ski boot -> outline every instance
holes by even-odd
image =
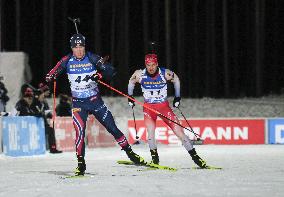
[[[56,149],[50,149],[50,153],[55,154],[61,153],[63,152]]]
[[[56,149],[56,145],[51,145],[49,149],[50,149],[50,153],[54,154],[61,153],[63,152]]]
[[[134,163],[140,165],[146,164],[146,161],[143,159],[145,158],[143,158],[137,154],[133,152],[132,147],[131,149],[130,145],[127,145],[126,147],[121,150],[124,150],[125,151],[129,159]]]
[[[159,165],[159,156],[157,150],[158,149],[153,149],[152,151],[150,148],[150,151],[152,159],[151,163],[153,163]]]
[[[75,176],[84,176],[86,168],[86,166],[85,161],[83,156],[77,156],[78,161],[78,165],[76,169],[75,170]]]
[[[192,158],[192,159],[196,165],[197,165],[201,168],[206,168],[207,166],[206,162],[198,156],[195,150],[195,148],[191,149],[193,150],[188,151],[190,155]]]

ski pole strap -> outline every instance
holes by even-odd
[[[53,86],[54,84],[53,89],[53,113],[52,117],[53,121],[53,130],[54,128],[55,121],[56,115],[56,80],[54,80],[54,82]]]
[[[146,105],[143,105],[145,104],[141,102],[136,100],[128,95],[122,92],[107,84],[100,80],[98,80],[99,83],[118,93],[131,100],[135,102],[141,106],[157,114],[170,121],[187,130],[191,132],[198,138],[200,137],[199,135],[192,130],[189,129],[185,127],[179,123],[171,119],[157,111],[151,108]]]

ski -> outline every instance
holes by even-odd
[[[78,175],[80,176],[73,175],[70,175],[66,176],[59,177],[62,179],[77,179],[88,178],[88,176]]]
[[[170,166],[165,166],[157,164],[150,163],[147,165],[151,168],[155,168],[163,170],[176,171],[177,171],[177,168],[169,167]]]
[[[194,167],[191,168],[196,170],[198,169],[202,170],[203,169],[207,170],[205,169],[210,170],[220,170],[224,169],[221,167],[211,166],[207,166],[204,168],[194,166]]]
[[[177,168],[175,168],[167,166],[160,165],[147,162],[143,164],[136,164],[131,161],[124,160],[121,160],[117,161],[118,164],[129,165],[144,166],[149,167],[149,171],[150,169],[154,169],[167,170],[172,171],[177,171]]]
[[[78,176],[74,175],[68,175],[60,176],[61,179],[79,179],[90,178],[94,177],[95,174],[91,173],[85,173],[85,175],[78,175],[80,176],[76,175]]]

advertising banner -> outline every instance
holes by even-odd
[[[195,133],[200,134],[202,140],[204,140],[204,144],[265,144],[265,119],[192,119],[188,121]],[[155,135],[157,142],[164,144],[181,144],[180,140],[176,136],[172,130],[161,120],[157,120]],[[139,140],[147,141],[147,134],[145,126],[143,120],[136,120],[137,130],[137,134],[140,139]],[[130,143],[134,143],[136,134],[135,128],[133,119],[128,121],[129,135],[129,139]],[[185,133],[192,140],[196,139],[194,135],[189,131],[187,129],[183,129]],[[183,126],[189,129],[185,120],[180,121]]]
[[[45,154],[46,149],[45,147],[46,143],[45,142],[45,138],[44,123],[42,118],[40,118],[26,116],[26,117],[2,117],[3,147],[3,151],[5,155],[12,156],[27,156]]]
[[[282,119],[268,119],[268,143],[271,144],[284,144],[284,118],[280,118]]]
[[[108,131],[92,116],[90,116],[87,121],[86,126],[86,130],[85,141],[88,148],[101,147],[108,147],[115,146],[115,143],[116,144],[112,135],[108,133]],[[75,142],[76,134],[75,130],[73,126],[73,122],[72,117],[56,117],[55,126],[55,132],[57,147],[58,150],[67,151],[75,151]]]
[[[116,145],[116,143],[113,136],[105,129],[105,127],[100,124],[97,119],[96,119],[92,116],[91,115],[88,119],[87,126],[87,142],[88,148],[101,147],[111,147]]]
[[[2,153],[2,145],[3,147],[2,138],[2,117],[0,117],[0,153]]]
[[[56,146],[58,150],[61,150],[65,152],[68,151],[75,151],[75,139],[76,135],[75,130],[73,126],[72,118],[70,117],[56,117],[55,122],[55,126],[54,124],[55,130]],[[51,124],[52,126],[52,121]]]

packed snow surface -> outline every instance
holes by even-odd
[[[223,170],[195,170],[191,168],[195,166],[188,154],[182,146],[168,146],[158,145],[161,163],[159,164],[178,168],[178,172],[172,172],[164,170],[148,170],[144,167],[119,165],[115,161],[127,158],[124,152],[118,147],[106,148],[98,148],[86,151],[86,157],[88,177],[77,179],[63,179],[64,176],[73,174],[73,170],[77,164],[74,152],[66,152],[54,155],[49,153],[41,156],[25,157],[15,158],[0,154],[0,196],[7,196],[11,197],[18,196],[40,197],[60,196],[73,197],[102,196],[102,197],[109,196],[121,197],[130,196],[184,196],[189,197],[216,196],[283,196],[284,190],[284,149],[283,145],[197,145],[196,149],[199,155],[206,160],[208,164],[223,167]],[[133,149],[147,160],[150,160],[150,154],[146,144],[133,145]]]

